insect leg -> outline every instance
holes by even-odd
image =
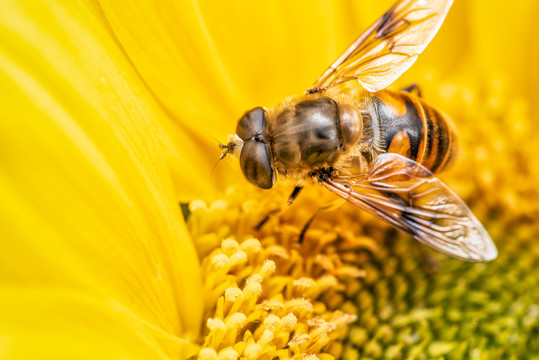
[[[271,217],[276,215],[277,214],[283,210],[281,209],[276,209],[271,211],[253,228],[257,231],[258,231],[268,222]]]
[[[416,96],[421,98],[421,92],[420,88],[417,83],[414,83],[410,85],[401,89],[401,91],[407,92],[412,94]]]
[[[291,205],[295,200],[298,196],[300,192],[303,188],[302,186],[295,186],[294,190],[292,192],[287,201],[288,205]]]
[[[319,211],[323,208],[319,208],[309,219],[306,223],[302,229],[302,230],[298,239],[298,243],[302,244],[305,236],[305,234],[308,229],[314,220],[316,216],[321,212]]]
[[[303,241],[305,237],[305,235],[307,231],[317,216],[323,211],[328,211],[333,210],[340,207],[341,206],[345,203],[345,199],[338,198],[323,206],[320,206],[316,211],[309,219],[303,227],[299,237],[297,241],[301,244]]]

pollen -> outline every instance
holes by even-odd
[[[309,233],[303,246],[296,241],[302,229],[300,225],[308,220],[309,212],[305,211],[296,219],[284,220],[290,213],[270,217],[267,225],[278,223],[279,232],[267,231],[265,224],[258,232],[257,226],[265,216],[266,202],[258,206],[237,202],[235,191],[229,190],[230,198],[218,202],[218,206],[196,202],[190,205],[189,226],[203,257],[202,261],[205,289],[205,323],[199,359],[271,359],[275,358],[332,359],[341,354],[349,327],[356,321],[358,309],[344,301],[348,282],[365,276],[363,269],[351,264],[344,264],[338,253],[340,245],[334,241],[339,238],[338,233],[326,234],[323,247]],[[223,229],[229,229],[217,247],[204,255],[208,238],[213,238]],[[214,222],[212,214],[235,213],[237,217],[223,217],[221,223]],[[313,228],[314,237],[319,235],[320,229]],[[303,255],[302,247],[307,251]],[[273,199],[260,200],[267,202]]]

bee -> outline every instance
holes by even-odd
[[[497,258],[497,249],[485,229],[462,200],[434,175],[449,166],[455,158],[456,136],[452,123],[446,115],[426,103],[409,89],[394,91],[386,89],[410,67],[436,34],[452,4],[452,0],[400,0],[361,35],[318,79],[303,95],[290,97],[274,107],[257,107],[245,113],[237,123],[236,134],[230,136],[221,159],[228,154],[239,154],[240,167],[247,180],[259,188],[270,189],[280,177],[296,180],[297,184],[288,202],[292,202],[299,192],[305,179],[311,179],[360,208],[365,210],[434,249],[452,257],[468,261],[489,261]]]

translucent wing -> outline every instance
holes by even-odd
[[[356,78],[360,84],[368,91],[374,92],[384,89],[392,83],[410,67],[432,39],[441,25],[452,3],[452,0],[400,0],[358,38],[322,75],[307,92],[313,93]]]
[[[369,174],[361,179],[351,176],[327,176],[320,179],[322,184],[328,189],[361,208],[371,213],[434,249],[452,257],[469,261],[488,261],[497,258],[497,250],[489,235],[464,202],[426,168],[414,161],[398,154],[387,153],[378,156]]]

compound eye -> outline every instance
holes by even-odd
[[[266,126],[266,121],[265,112],[262,107],[258,107],[251,110],[244,114],[242,118],[238,122],[236,132],[239,137],[243,140],[246,141],[261,133],[265,130]]]
[[[244,142],[240,157],[240,166],[244,175],[250,183],[258,187],[264,189],[270,189],[274,183],[274,172],[267,146],[264,143],[253,140],[248,140]]]

